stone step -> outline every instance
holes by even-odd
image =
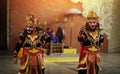
[[[50,55],[45,55],[44,60],[46,62],[77,62],[79,59],[79,54],[52,54]]]

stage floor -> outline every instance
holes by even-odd
[[[71,63],[69,58],[69,61],[53,62],[48,62],[50,61],[45,62],[46,69],[45,70],[45,74],[59,74],[57,73],[62,74],[77,74],[77,68],[78,62],[77,60],[72,62]],[[98,73],[100,74],[120,74],[120,60],[119,56],[120,58],[120,53],[100,53],[102,60],[102,65],[103,63],[102,68],[103,70]],[[17,74],[19,66],[19,61],[18,64],[14,64],[12,61],[13,56],[11,55],[4,55],[0,56],[0,74]],[[65,54],[60,55],[56,54],[55,55],[45,56],[45,60],[47,58],[52,58],[54,57],[59,58],[64,57],[68,58],[73,57],[78,57],[79,54],[74,55],[74,54],[65,55]]]

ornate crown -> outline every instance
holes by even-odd
[[[97,12],[91,11],[90,11],[87,16],[86,18],[86,22],[99,22],[99,18],[96,13]]]
[[[32,14],[28,14],[28,16],[26,18],[27,23],[30,24],[36,24],[37,22],[37,18],[31,13]]]

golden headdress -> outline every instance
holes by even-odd
[[[30,24],[36,24],[37,22],[37,18],[31,13],[32,14],[28,14],[28,16],[26,18],[27,23]]]
[[[99,18],[96,13],[97,12],[91,11],[90,11],[87,16],[86,18],[86,22],[99,22]]]

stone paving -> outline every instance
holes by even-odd
[[[103,59],[102,61],[102,65],[103,63],[102,68],[103,70],[98,73],[101,74],[120,74],[120,53],[101,53],[101,58]],[[46,67],[45,74],[59,74],[57,73],[62,74],[77,74],[77,66],[78,62],[77,61],[75,62],[53,62],[55,63],[51,62],[46,62],[45,65]],[[12,56],[5,55],[3,56],[4,55],[0,56],[0,74],[18,74],[17,71],[18,71],[19,63],[18,61],[18,64],[13,64],[12,60]]]

